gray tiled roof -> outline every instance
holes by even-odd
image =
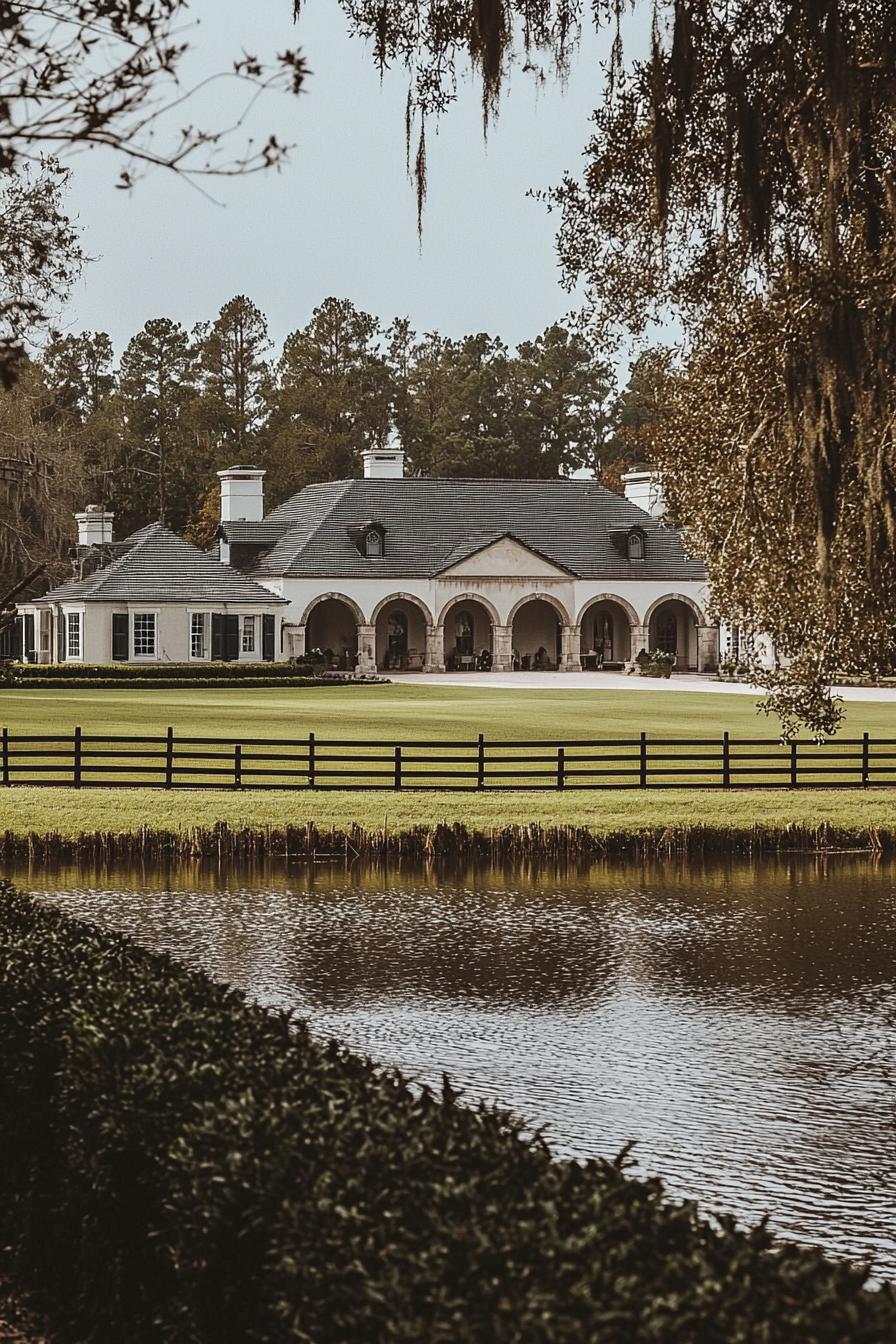
[[[632,503],[590,481],[558,480],[421,479],[420,478],[351,480],[309,486],[268,515],[262,524],[223,524],[223,534],[246,545],[261,545],[264,549],[250,571],[258,576],[383,577],[430,577],[506,534],[577,576],[590,579],[704,579],[703,563],[687,556],[678,531],[663,525]],[[360,554],[349,532],[364,520],[374,520],[385,528],[385,556],[370,559]],[[631,563],[610,536],[611,530],[639,526],[645,533],[645,560]]]
[[[118,545],[122,552],[109,564],[80,580],[71,580],[43,596],[40,602],[96,601],[135,602],[217,602],[250,603],[256,606],[285,601],[272,592],[192,545],[158,522],[138,531]]]

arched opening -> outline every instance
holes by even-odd
[[[556,670],[562,662],[562,618],[556,607],[543,598],[533,598],[523,602],[516,610],[512,620],[512,665],[515,670]]]
[[[307,617],[305,647],[307,652],[319,650],[327,667],[333,670],[354,671],[358,660],[358,623],[355,611],[344,599],[333,597],[323,599],[313,607]]]
[[[631,657],[631,615],[621,603],[602,598],[595,601],[584,610],[580,619],[581,633],[581,663],[584,670],[620,670]]]
[[[445,664],[449,671],[491,670],[494,665],[494,655],[493,616],[484,603],[474,598],[464,597],[451,605],[442,615]]]
[[[677,599],[670,599],[656,605],[651,612],[648,623],[649,649],[675,654],[675,668],[680,671],[698,669],[698,655],[697,619],[695,613],[687,603]]]
[[[424,669],[426,646],[427,620],[422,610],[414,603],[406,599],[394,599],[386,602],[379,608],[375,621],[376,647],[376,661],[378,669],[386,671],[418,671]]]

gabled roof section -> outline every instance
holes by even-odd
[[[260,524],[240,524],[241,528],[282,528],[276,541],[263,548],[250,573],[259,578],[288,577],[432,577],[474,552],[507,536],[562,571],[586,579],[705,579],[703,564],[686,555],[678,530],[664,526],[634,504],[591,481],[559,480],[367,478],[309,486],[273,512]],[[360,553],[348,530],[364,519],[374,519],[387,531],[386,555],[372,559]],[[646,556],[635,571],[610,538],[611,529],[641,527],[647,539]]]
[[[533,555],[545,564],[574,577],[579,577],[569,567],[560,563],[509,531],[490,534],[483,538],[473,537],[458,544],[447,558],[441,569],[436,572],[442,574],[496,546],[503,541],[509,541],[519,548]]]
[[[106,601],[123,602],[214,602],[264,604],[279,604],[286,600],[189,543],[158,522],[136,532],[120,544],[124,549],[116,559],[83,579],[70,581],[44,595],[40,602]]]

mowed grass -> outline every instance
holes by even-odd
[[[472,740],[481,731],[491,742],[524,739],[630,738],[645,730],[650,738],[718,738],[726,729],[733,738],[776,737],[777,722],[757,713],[751,696],[676,691],[520,690],[456,686],[393,685],[326,688],[126,691],[0,690],[0,722],[13,732],[68,733],[78,724],[86,734],[155,735],[172,726],[176,735],[210,737],[226,743],[253,737],[302,738],[312,731],[320,738],[388,741]],[[476,793],[424,792],[239,792],[220,789],[198,792],[106,788],[82,790],[18,787],[0,792],[0,831],[75,834],[96,831],[129,831],[141,826],[178,831],[225,821],[234,826],[301,825],[397,830],[446,822],[486,830],[516,823],[586,826],[600,832],[698,824],[737,827],[828,824],[845,829],[892,828],[896,825],[896,790],[722,791],[706,790]],[[896,707],[873,702],[849,704],[842,736],[896,737]]]
[[[753,696],[679,691],[523,690],[454,685],[424,686],[396,683],[382,685],[270,689],[132,690],[0,690],[0,723],[14,732],[70,733],[76,724],[89,734],[156,734],[171,726],[177,734],[215,737],[226,743],[249,737],[305,737],[311,730],[320,738],[377,739],[392,742],[444,739],[474,739],[480,731],[492,740],[632,737],[645,730],[650,737],[720,737],[725,729],[734,737],[777,737],[778,721],[757,712]],[[896,706],[867,701],[848,705],[842,736],[896,736]]]

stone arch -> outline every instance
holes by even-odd
[[[409,603],[417,607],[422,614],[427,625],[431,627],[434,623],[432,615],[429,609],[422,599],[413,594],[405,592],[395,592],[382,599],[377,603],[371,615],[369,624],[375,626],[381,613],[390,603],[402,601]]]
[[[502,624],[497,610],[488,598],[472,592],[467,592],[448,599],[443,606],[438,617],[438,626],[444,626],[446,618],[451,609],[466,602],[475,602],[482,606],[488,613],[494,627]]]
[[[358,625],[367,624],[360,608],[354,600],[340,592],[326,592],[318,595],[311,600],[306,607],[300,619],[300,624],[306,625],[314,608],[324,601],[332,600],[342,602],[350,609]]]
[[[639,626],[639,619],[635,610],[627,600],[611,593],[596,595],[583,604],[577,622],[582,667],[586,669],[619,668],[632,659],[633,631]]]
[[[516,616],[521,608],[528,603],[534,601],[542,601],[547,603],[555,609],[563,624],[568,625],[572,623],[569,615],[563,604],[553,595],[540,591],[534,591],[520,599],[514,606],[507,617],[507,625],[511,627]]]
[[[633,606],[625,599],[613,593],[600,593],[585,601],[580,609],[575,623],[581,627],[583,618],[591,606],[602,602],[613,603],[620,607],[627,615],[630,625],[640,625],[641,622]]]
[[[695,617],[698,626],[706,626],[708,622],[705,613],[692,598],[678,593],[668,593],[656,599],[648,609],[644,616],[642,624],[647,627],[658,608],[668,602],[679,602],[688,607]]]
[[[436,634],[447,669],[452,671],[475,670],[493,670],[498,666],[499,658],[497,630],[502,625],[497,610],[490,600],[473,592],[464,592],[445,601],[439,616],[439,624]],[[470,623],[462,638],[458,638],[458,621],[463,610],[469,615]],[[456,613],[453,626],[451,622],[451,613]]]

